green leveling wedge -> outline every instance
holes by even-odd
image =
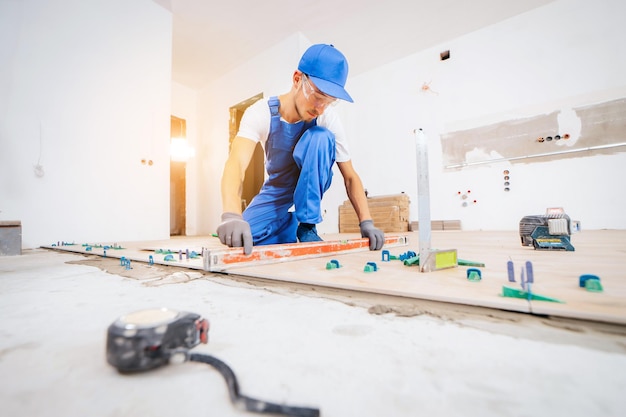
[[[565,302],[554,298],[543,296],[537,294],[520,289],[510,287],[506,286],[502,286],[502,294],[504,297],[517,298],[531,300],[544,301],[560,303],[565,303]]]

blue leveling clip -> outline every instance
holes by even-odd
[[[125,267],[126,270],[132,269],[130,265],[131,265],[131,261],[125,257],[123,255],[120,259],[120,265]]]
[[[404,253],[400,255],[399,255],[398,259],[402,261],[410,259],[415,257],[418,255],[413,251],[408,251]]]
[[[367,262],[367,263],[364,268],[364,272],[376,272],[378,269],[376,263],[372,262]]]
[[[602,292],[603,288],[600,282],[600,278],[598,276],[590,274],[584,274],[579,277],[579,286],[586,289],[591,292]]]
[[[467,273],[467,279],[474,282],[481,281],[482,277],[481,272],[479,269],[475,268],[468,268]]]
[[[326,268],[327,270],[340,268],[341,266],[337,260],[333,259],[326,264]]]

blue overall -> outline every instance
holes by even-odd
[[[271,119],[269,135],[265,145],[267,178],[260,191],[243,213],[243,218],[250,224],[254,245],[297,242],[296,233],[298,223],[318,224],[322,221],[321,210],[321,202],[323,194],[330,186],[332,179],[332,167],[335,161],[335,135],[326,128],[317,126],[316,119],[310,122],[300,122],[292,124],[282,121],[279,112],[279,101],[277,97],[271,97],[268,102],[271,113]],[[288,210],[295,205],[295,211]]]

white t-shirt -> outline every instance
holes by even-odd
[[[271,118],[271,112],[268,103],[268,99],[261,99],[247,108],[242,118],[237,136],[240,136],[257,142],[261,142],[264,147],[269,135]],[[345,162],[351,159],[346,142],[345,133],[339,117],[332,107],[328,107],[317,119],[317,125],[326,128],[335,134],[336,150],[336,162]]]

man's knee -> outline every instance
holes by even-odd
[[[304,141],[304,143],[309,142],[309,146],[313,145],[317,147],[326,148],[330,147],[334,148],[335,140],[335,136],[333,132],[324,127],[318,126],[313,126],[306,131],[303,135],[299,142],[299,144]]]
[[[294,159],[300,168],[302,168],[304,157],[312,153],[319,156],[324,155],[323,160],[334,161],[335,155],[335,135],[331,131],[324,127],[317,126],[313,126],[304,133],[298,142],[293,153]]]
[[[296,229],[298,224],[295,215],[291,212],[289,212],[285,215],[264,224],[257,224],[253,223],[251,226],[252,236],[253,234],[254,245],[282,244],[283,243],[293,243],[297,242],[296,235]]]

